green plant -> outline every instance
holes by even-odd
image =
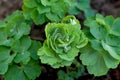
[[[0,21],[0,74],[4,76],[5,80],[33,80],[38,76],[40,75],[41,71],[41,69],[38,60],[37,52],[38,48],[42,45],[38,42],[30,39],[31,38],[27,35],[30,33],[30,29],[31,21],[25,20],[23,15],[21,11],[16,11],[11,15],[7,17],[7,18],[2,21]],[[32,74],[31,72],[32,70]],[[15,75],[12,75],[13,74]]]
[[[119,43],[120,39],[120,18],[115,19],[111,16],[103,17],[102,15],[98,14],[97,13],[96,17],[92,18],[88,18],[85,22],[85,25],[89,27],[90,31],[86,31],[86,34],[90,34],[88,35],[89,39],[89,44],[80,50],[80,51],[82,54],[80,55],[80,59],[81,59],[83,64],[86,65],[89,72],[90,73],[96,75],[94,76],[98,76],[105,75],[111,67],[113,69],[117,67],[120,61],[120,41]]]
[[[86,18],[88,17],[95,16],[95,12],[91,9],[90,4],[90,0],[74,0],[73,4],[69,7],[68,13],[73,15],[77,15],[82,12],[83,12]]]
[[[81,1],[75,0],[49,0],[51,1],[47,0],[23,0],[24,5],[22,6],[24,7],[22,7],[25,18],[29,20],[32,19],[33,21],[36,25],[42,24],[46,22],[60,22],[63,17],[65,17],[65,16],[67,13],[76,15],[82,11],[84,12],[86,17],[94,16],[95,13],[94,12],[90,7],[90,0],[79,0]],[[89,11],[89,15],[88,13]]]
[[[65,17],[66,12],[67,14],[68,9],[71,5],[73,1],[74,0],[23,0],[24,4],[22,8],[23,8],[23,12],[26,19],[31,19],[35,22],[34,23],[38,25],[38,24],[42,24],[49,21],[56,22],[60,22],[63,17]]]
[[[65,66],[70,66],[77,55],[78,55],[79,49],[83,47],[87,44],[88,40],[84,34],[80,29],[80,25],[78,20],[73,16],[68,16],[64,18],[61,22],[62,23],[50,23],[46,26],[45,31],[47,40],[46,38],[45,42],[44,40],[43,47],[39,49],[38,54],[42,63],[44,63],[48,64],[54,68],[57,68]]]
[[[94,17],[94,12],[90,7],[90,0],[23,0],[24,6],[23,4],[22,9],[24,11],[16,11],[9,16],[7,16],[4,20],[0,21],[0,75],[3,75],[4,79],[7,80],[34,80],[37,78],[36,77],[40,76],[42,70],[41,68],[41,64],[47,64],[54,68],[56,68],[65,67],[66,71],[60,70],[58,72],[58,79],[61,80],[72,80],[77,79],[81,76],[84,71],[84,69],[83,65],[87,66],[87,69],[90,74],[95,74],[93,75],[98,76],[105,75],[108,71],[108,70],[112,68],[113,69],[117,67],[120,62],[120,26],[120,18],[115,19],[111,16],[109,16],[103,17],[102,15],[98,14]],[[32,22],[36,25],[40,25],[44,23],[48,23],[45,27],[45,32],[46,38],[43,43],[43,45],[38,41],[32,40],[29,35],[30,33]],[[72,15],[68,15],[68,14],[72,14],[77,15],[77,14],[82,11],[83,11],[87,20],[83,24],[89,28],[83,28],[83,30],[81,30],[81,26],[78,20]],[[81,64],[76,57],[78,56],[80,55],[79,59],[83,62]],[[41,63],[39,61],[40,59]]]

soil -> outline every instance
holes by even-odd
[[[91,6],[94,10],[96,13],[100,13],[104,15],[111,15],[115,17],[120,17],[120,0],[91,0]],[[4,19],[7,15],[9,15],[14,11],[19,9],[20,11],[22,4],[22,0],[0,0],[0,20]],[[87,74],[81,76],[81,78],[80,76],[78,80],[120,80],[120,66],[119,66],[115,69],[113,69],[109,70],[108,74],[107,74],[104,76],[98,77],[94,77],[94,76],[87,73],[87,70],[86,72]],[[57,80],[57,71],[59,70],[53,69],[49,66],[47,65],[43,65],[44,72],[42,72],[41,76],[40,76],[35,80]],[[34,24],[32,27],[31,33],[30,35],[32,39],[39,40],[43,42],[45,38],[44,29],[45,24],[41,25],[44,27],[40,28],[42,27],[36,27]],[[76,16],[83,22],[84,18],[80,15]],[[3,76],[0,76],[0,80],[3,80],[2,77]],[[42,34],[41,36],[39,35]]]

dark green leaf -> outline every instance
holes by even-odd
[[[24,66],[24,72],[28,78],[30,80],[35,80],[35,78],[40,76],[41,72],[41,68],[39,63],[38,62],[38,61],[31,60],[28,64]]]
[[[16,64],[17,63],[21,63],[26,64],[30,61],[30,53],[28,51],[24,51],[22,52],[17,54],[14,60]]]
[[[42,45],[40,42],[36,41],[32,41],[32,44],[28,51],[30,52],[31,57],[35,60],[39,59],[38,58],[37,52],[38,50]]]
[[[21,52],[20,53],[25,51],[28,50],[31,45],[31,41],[30,37],[26,36],[24,36],[19,40],[15,40],[12,46],[13,51],[17,52]]]

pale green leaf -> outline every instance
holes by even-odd
[[[83,53],[80,55],[80,60],[82,60],[82,64],[87,65],[89,65],[87,66],[95,64],[99,56],[98,52],[97,52],[93,49],[89,46],[91,45],[88,45],[83,48],[79,50],[81,51],[79,52]]]
[[[102,56],[99,56],[99,58],[97,58],[97,60],[95,64],[93,65],[87,66],[88,71],[90,74],[94,74],[96,76],[101,76],[107,74],[107,73],[109,69],[110,68],[107,68],[104,61]]]
[[[105,50],[109,52],[110,55],[115,59],[120,60],[120,54],[119,56],[120,53],[117,53],[115,49],[111,46],[110,46],[103,41],[102,40],[102,45]]]

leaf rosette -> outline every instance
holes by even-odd
[[[30,30],[31,21],[27,20],[26,21],[22,13],[22,11],[17,10],[10,15],[6,17],[3,21],[0,21],[0,75],[3,75],[4,79],[7,80],[35,80],[35,78],[39,76],[41,72],[41,68],[38,61],[37,51],[41,45],[40,42],[31,40],[29,36]],[[11,74],[15,74],[16,75],[11,75]],[[32,74],[31,72],[32,70]]]
[[[64,18],[61,23],[49,23],[46,27],[45,29],[46,37],[47,38],[44,43],[42,48],[39,49],[38,54],[40,57],[42,63],[46,63],[50,65],[55,68],[64,67],[62,66],[67,66],[71,65],[71,64],[76,56],[77,56],[80,48],[85,46],[86,45],[88,41],[86,37],[82,31],[80,30],[80,26],[78,20],[74,19],[76,18],[72,16],[68,16]]]
[[[120,39],[120,18],[115,19],[111,16],[102,17],[104,16],[101,16],[103,15],[97,14],[95,18],[89,18],[85,21],[85,25],[89,27],[90,31],[88,31],[88,34],[87,32],[89,39],[89,44],[80,50],[80,51],[82,54],[80,55],[80,59],[81,59],[83,64],[87,66],[88,72],[95,75],[95,76],[99,76],[104,75],[107,73],[110,68],[112,68],[113,69],[117,67],[120,61],[120,41],[119,43]]]

